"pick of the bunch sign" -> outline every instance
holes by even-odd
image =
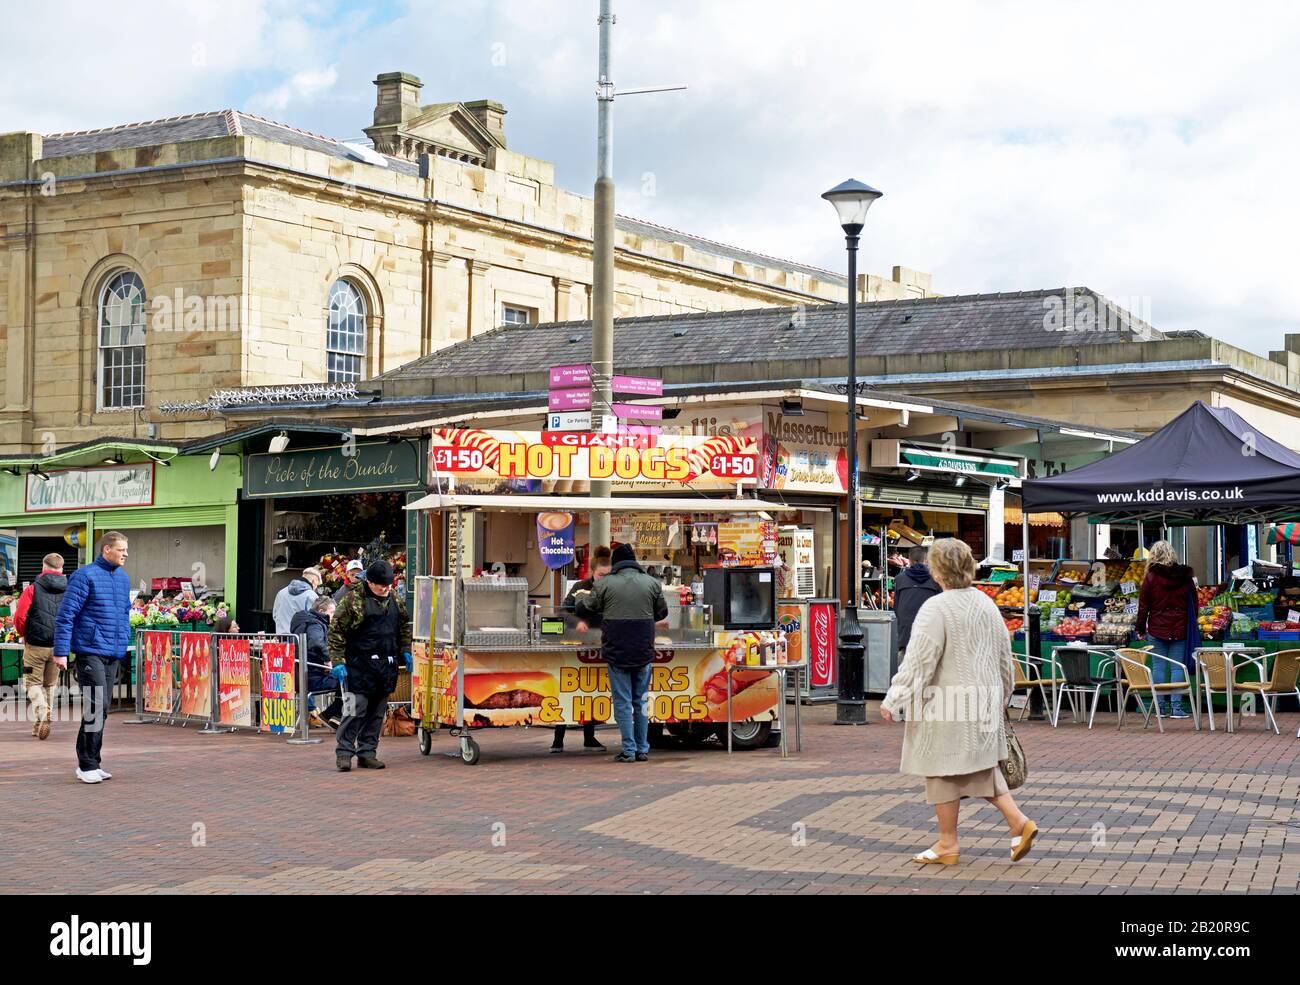
[[[295,678],[294,644],[290,643],[267,642],[262,644],[261,730],[265,732],[280,733],[293,731],[296,719]]]

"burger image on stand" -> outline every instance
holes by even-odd
[[[467,725],[480,726],[533,725],[540,724],[543,701],[549,698],[558,704],[559,684],[554,673],[542,671],[506,671],[482,672],[467,671],[464,680],[464,706]]]

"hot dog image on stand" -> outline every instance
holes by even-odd
[[[433,429],[430,447],[430,494],[406,507],[428,524],[432,543],[442,544],[447,574],[414,579],[412,696],[421,752],[428,755],[440,729],[459,739],[461,759],[473,765],[481,755],[475,734],[486,728],[615,724],[611,689],[601,653],[601,634],[561,603],[576,579],[587,576],[587,519],[593,511],[609,511],[613,543],[634,543],[642,567],[663,581],[670,616],[657,626],[648,697],[652,734],[665,731],[690,747],[715,736],[729,748],[752,749],[779,740],[783,756],[787,750],[783,696],[787,675],[804,671],[777,625],[777,516],[791,507],[739,496],[757,473],[757,446],[752,437]],[[616,495],[602,499],[583,495],[592,479],[612,478]],[[516,559],[507,565],[493,555]]]

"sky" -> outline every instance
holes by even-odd
[[[826,2],[822,0],[616,0],[612,78],[619,87],[686,84],[687,91],[621,97],[614,104],[617,211],[759,252],[841,271],[844,242],[822,192],[850,176],[883,190],[864,231],[860,269],[887,276],[895,264],[932,273],[934,290],[947,295],[1088,285],[1165,330],[1196,329],[1261,354],[1282,347],[1285,331],[1300,332],[1299,204],[1294,177],[1300,142],[1300,4],[1169,2]],[[423,79],[423,103],[492,98],[505,104],[509,147],[556,163],[557,184],[590,195],[595,167],[596,0],[393,0],[378,3],[268,0],[112,4],[50,0],[38,6],[0,0],[8,40],[0,72],[0,131],[60,132],[235,107],[333,137],[355,139],[372,119],[375,75],[402,69]]]

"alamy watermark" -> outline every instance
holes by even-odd
[[[1100,298],[1090,292],[1076,292],[1071,288],[1062,293],[1043,298],[1043,329],[1049,332],[1103,332],[1114,333],[1133,328],[1135,322],[1151,324],[1152,299],[1148,295],[1114,299]]]

